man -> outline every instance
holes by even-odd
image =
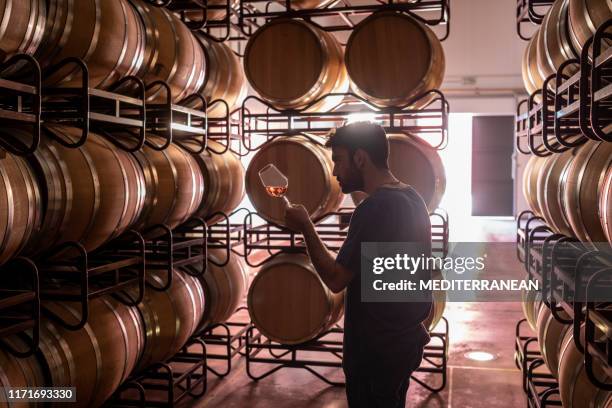
[[[327,147],[331,147],[334,166],[333,174],[337,179],[344,193],[363,191],[369,196],[358,205],[352,216],[347,237],[336,258],[324,246],[303,206],[294,205],[286,209],[286,222],[290,228],[303,233],[311,260],[322,280],[333,292],[338,293],[346,288],[343,363],[346,380],[346,394],[350,408],[404,408],[411,373],[421,364],[424,346],[431,340],[423,324],[431,309],[431,297],[427,301],[394,303],[361,301],[361,242],[402,242],[421,243],[431,254],[431,229],[428,212],[424,201],[413,188],[397,180],[388,167],[389,144],[383,128],[377,124],[361,122],[347,125],[337,129],[327,142]]]

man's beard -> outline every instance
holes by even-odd
[[[360,170],[353,166],[348,174],[350,174],[346,178],[342,179],[341,187],[344,194],[349,194],[356,191],[363,191],[364,185],[364,180],[363,175]]]

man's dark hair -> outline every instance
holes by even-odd
[[[369,122],[356,122],[338,128],[331,134],[326,144],[327,147],[343,147],[348,149],[351,159],[356,150],[362,149],[368,153],[372,162],[377,168],[388,169],[389,144],[384,128],[377,124]]]

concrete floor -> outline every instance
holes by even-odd
[[[409,390],[406,406],[435,408],[442,407],[521,407],[527,403],[521,387],[521,377],[513,362],[515,324],[522,316],[520,303],[449,303],[444,314],[450,324],[448,377],[446,387],[438,393],[432,393],[413,381]],[[219,379],[209,374],[208,393],[198,401],[185,401],[183,406],[204,407],[294,408],[303,407],[338,408],[347,406],[343,388],[328,385],[305,370],[292,368],[284,368],[272,375],[257,382],[247,376],[244,357],[235,357],[232,370],[226,378]],[[471,236],[460,235],[451,231],[451,240],[482,241],[512,241],[514,237],[513,221],[482,220],[472,222]],[[464,355],[470,351],[485,351],[495,356],[494,361],[482,362],[470,360]],[[514,257],[509,256],[501,261],[507,269],[522,271],[522,267]],[[440,376],[418,373],[418,377],[429,383],[439,384]],[[335,368],[326,370],[330,375],[342,381],[342,370]],[[212,362],[213,367],[220,362]]]

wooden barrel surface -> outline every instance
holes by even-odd
[[[432,307],[430,313],[426,319],[423,324],[427,330],[432,331],[437,325],[443,316],[446,304],[446,292],[443,290],[435,290],[432,292],[433,300]],[[434,270],[432,273],[432,280],[438,280],[443,279],[443,276],[440,270]]]
[[[248,88],[243,66],[238,58],[228,45],[200,36],[199,38],[201,42],[206,60],[206,76],[204,84],[199,91],[211,105],[207,111],[209,117],[216,118],[222,118],[227,115],[227,111],[231,112],[240,107],[247,94]],[[211,103],[216,100],[224,100],[227,104],[227,110],[222,103]]]
[[[541,210],[539,206],[537,192],[537,183],[540,172],[547,159],[532,155],[526,165],[523,174],[523,182],[522,184],[523,194],[531,210],[537,215],[541,215]]]
[[[291,0],[290,5],[292,10],[313,9],[320,8],[324,8],[334,3],[334,0]],[[286,2],[282,0],[277,0],[284,8]]]
[[[47,20],[43,40],[36,55],[43,67],[50,67],[68,57],[79,57],[87,63],[90,77],[90,87],[107,88],[122,77],[136,73],[142,61],[144,49],[144,28],[135,11],[126,0],[48,0]],[[45,85],[79,86],[81,81],[79,71],[72,64],[45,79]]]
[[[555,2],[545,17],[541,26],[541,34],[537,36],[537,65],[541,78],[546,78],[556,72],[562,63],[571,58],[579,58],[580,53],[573,47],[569,34],[568,7],[571,0],[560,0]]]
[[[221,267],[209,262],[205,272],[199,279],[202,285],[204,293],[204,309],[202,319],[196,332],[220,323],[226,322],[236,311],[241,304],[248,288],[248,279],[247,270],[241,258],[230,252],[230,257],[227,265]],[[219,250],[208,250],[208,258],[218,263],[222,263],[226,258],[225,251]],[[201,266],[198,264],[186,267],[197,273],[201,273]]]
[[[598,27],[612,17],[612,4],[610,1],[594,0],[569,0],[569,30],[572,43],[577,50],[581,50],[588,39],[593,36]],[[606,49],[612,42],[608,38],[604,43],[602,51]]]
[[[366,99],[380,106],[399,106],[407,104],[415,97],[425,92],[440,86],[444,77],[445,65],[444,53],[440,42],[430,29],[407,14],[394,11],[381,11],[373,14],[358,24],[352,32],[346,47],[345,62],[354,91]],[[420,101],[419,106],[428,102],[432,99],[427,98]]]
[[[248,294],[247,300],[249,312],[252,322],[263,335],[274,341],[285,344],[299,344],[312,339],[331,327],[339,320],[343,313],[343,305],[344,293],[335,294],[322,282],[307,256],[302,254],[284,254],[275,258],[263,266],[252,281]]]
[[[139,372],[156,363],[165,361],[179,351],[197,328],[203,314],[204,296],[202,287],[197,279],[175,268],[173,275],[173,282],[168,290],[162,291],[147,288],[144,298],[137,308],[143,323],[145,338],[144,348],[134,372]],[[149,282],[157,287],[162,287],[167,280],[165,271],[152,270],[147,272],[147,278]],[[136,288],[130,288],[124,294],[134,300],[138,292]]]
[[[245,51],[244,63],[246,76],[250,84],[263,100],[267,101],[278,109],[300,109],[328,93],[346,92],[349,84],[343,61],[342,48],[333,35],[311,24],[299,19],[275,19],[261,27],[250,38]],[[308,109],[325,111],[332,108],[342,101],[342,97],[323,98]]]
[[[44,0],[0,0],[0,26],[2,29],[0,32],[0,62],[15,54],[22,53],[33,55],[40,45],[44,31],[46,20],[46,6]]]
[[[537,316],[537,324],[536,322],[538,342],[544,361],[554,377],[558,377],[559,359],[559,355],[561,348],[562,342],[566,332],[573,327],[569,324],[561,323],[554,318],[551,311],[547,306],[541,307]],[[565,319],[570,318],[565,312],[561,311],[560,316]]]
[[[600,221],[598,207],[598,199],[604,187],[605,175],[612,165],[612,144],[604,142],[588,142],[577,150],[576,155],[564,176],[563,200],[564,210],[576,237],[582,241],[601,242],[608,242]]]
[[[542,88],[544,80],[538,68],[537,50],[537,46],[541,32],[540,28],[532,37],[527,44],[527,45],[523,54],[522,63],[522,76],[524,85],[527,91],[530,95],[538,89]]]
[[[28,387],[45,387],[45,381],[43,369],[35,356],[24,358],[15,357],[6,351],[0,348],[0,408],[24,408],[42,405],[26,402],[15,402],[9,403],[1,401],[7,401],[9,388],[18,389],[22,389]],[[19,338],[15,336],[2,339],[7,342],[14,348],[20,350],[25,350],[28,346]]]
[[[172,229],[184,222],[193,214],[200,205],[204,194],[204,186],[202,174],[197,162],[190,153],[174,144],[170,144],[168,148],[162,151],[156,150],[146,145],[139,151],[134,154],[144,174],[146,189],[145,204],[140,218],[135,227],[139,229],[145,230],[159,224],[165,224]],[[159,145],[164,143],[158,136],[148,135],[148,139]]]
[[[598,388],[592,384],[586,372],[584,361],[584,354],[577,349],[573,338],[572,330],[569,330],[565,335],[562,343],[559,360],[559,390],[563,407],[584,408],[609,408],[612,401],[612,393]],[[594,358],[594,373],[599,380],[605,383],[609,383],[611,378],[605,374],[601,365],[597,358]]]
[[[206,190],[200,205],[194,215],[206,219],[208,226],[220,221],[224,218],[218,215],[211,217],[214,213],[221,211],[229,215],[240,203],[244,199],[245,186],[244,188],[245,171],[239,157],[229,150],[222,154],[213,153],[207,150],[194,157],[203,176],[204,184]],[[216,151],[222,151],[224,148],[220,143],[213,140],[208,140],[207,145]],[[194,142],[183,142],[188,145]]]
[[[81,135],[80,129],[59,125],[48,125],[44,128],[40,147],[28,160],[35,171],[42,190],[42,198],[44,214],[41,228],[35,233],[28,247],[28,252],[36,253],[68,241],[80,242],[89,252],[121,234],[135,222],[144,204],[144,177],[134,159],[127,153],[115,147],[111,142],[93,132],[89,134],[87,142],[79,148],[67,148],[52,140],[49,136],[52,132],[67,140],[76,141]]]
[[[278,225],[284,225],[285,205],[282,199],[271,197],[266,191],[259,177],[259,171],[265,166],[272,163],[288,178],[289,184],[286,196],[292,204],[303,204],[310,216],[314,219],[338,208],[343,197],[339,183],[332,175],[333,167],[330,150],[304,136],[278,137],[262,146],[253,157],[246,171],[246,191],[254,207],[263,218]],[[312,137],[315,141],[323,142],[322,138]]]
[[[542,305],[541,296],[541,292],[533,290],[522,290],[521,293],[522,303],[521,301],[522,310],[527,322],[531,329],[537,332],[536,323],[537,325],[537,317],[539,313],[540,308]]]
[[[599,216],[602,224],[602,228],[608,240],[608,242],[612,243],[612,168],[609,168],[605,177],[605,180],[603,185],[603,189],[600,195],[599,210]]]
[[[546,158],[537,179],[537,200],[542,216],[546,221],[547,225],[551,227],[555,232],[563,234],[567,236],[573,236],[573,231],[562,208],[562,187],[563,175],[568,169],[574,157],[574,151],[570,149],[564,153],[551,155]]]
[[[135,308],[126,306],[110,296],[91,299],[88,321],[84,327],[76,331],[65,329],[49,320],[45,321],[41,329],[41,353],[50,374],[50,386],[59,387],[76,387],[76,403],[70,403],[70,406],[86,407],[102,405],[128,376],[134,368],[144,347],[144,337],[143,324]],[[43,305],[72,325],[80,319],[80,311],[70,303],[48,302]]]
[[[143,0],[130,0],[138,14],[146,34],[145,38],[144,59],[141,67],[137,74],[148,84],[154,81],[161,80],[167,82],[172,92],[172,99],[176,102],[198,91],[204,82],[206,71],[204,53],[198,41],[185,24],[173,13],[162,7],[156,7]],[[149,94],[149,100],[165,100],[166,94],[158,87],[152,89]]]
[[[41,197],[40,188],[33,171],[24,159],[6,152],[6,157],[0,159],[0,264],[4,263],[21,251],[36,232],[40,226],[42,215]]]
[[[444,194],[446,183],[445,170],[441,159],[437,151],[419,137],[403,134],[389,134],[388,138],[389,144],[389,167],[392,173],[402,182],[412,186],[421,196],[425,202],[429,211],[434,211],[438,206]],[[362,192],[353,192],[351,196],[356,205],[358,204],[368,195]]]

